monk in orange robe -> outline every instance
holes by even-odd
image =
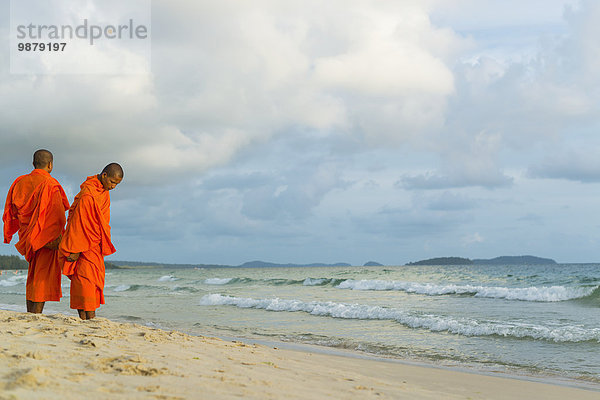
[[[104,256],[110,255],[116,251],[111,241],[110,220],[110,198],[109,191],[115,188],[123,179],[123,171],[120,165],[116,163],[111,163],[105,167],[100,174],[87,177],[86,181],[81,184],[81,189],[74,199],[68,215],[67,226],[60,245],[60,251],[65,258],[63,273],[71,279],[70,298],[70,308],[78,310],[80,318],[84,320],[95,318],[95,311],[101,304],[105,304],[103,292],[105,279],[105,271]]]
[[[59,259],[58,247],[64,230],[66,220],[65,213],[69,208],[69,203],[63,189],[57,180],[50,175],[53,168],[53,154],[47,150],[42,149],[35,152],[33,158],[33,165],[35,169],[29,174],[18,177],[11,186],[8,193],[3,214],[4,232],[4,243],[10,243],[13,236],[17,231],[19,239],[15,246],[19,252],[23,255],[29,264],[26,286],[26,295],[27,311],[33,313],[42,313],[46,301],[59,301],[62,296],[61,283],[61,266]]]

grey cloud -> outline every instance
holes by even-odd
[[[271,184],[252,190],[247,191],[244,195],[242,213],[250,218],[271,220],[276,219],[283,221],[289,218],[294,219],[307,218],[311,213],[312,209],[318,205],[326,194],[333,190],[347,187],[349,183],[342,179],[336,170],[327,165],[295,169],[293,173],[280,177]]]
[[[433,237],[444,234],[455,229],[468,220],[466,217],[453,215],[448,213],[431,211],[427,212],[422,212],[410,209],[385,206],[374,213],[361,216],[354,216],[352,219],[354,223],[361,231],[385,237],[395,237],[398,239],[408,239],[408,238],[429,236]]]
[[[519,218],[516,220],[525,222],[529,224],[542,225],[546,224],[545,223],[544,218],[542,215],[531,213],[529,213]]]
[[[426,209],[440,211],[463,211],[472,209],[478,207],[479,203],[476,200],[463,195],[446,191],[438,195],[423,199],[418,198],[419,202],[425,203]]]
[[[397,186],[412,190],[434,190],[454,188],[461,188],[477,186],[488,188],[496,188],[509,186],[514,182],[511,177],[498,173],[494,174],[477,176],[463,176],[457,175],[453,176],[445,175],[440,175],[432,173],[404,176],[397,182]]]
[[[209,190],[229,189],[244,190],[264,186],[277,179],[274,175],[261,172],[251,172],[249,173],[235,173],[213,174],[202,180],[200,185],[202,189]]]
[[[564,154],[548,157],[537,165],[531,166],[528,170],[528,176],[532,178],[551,179],[562,179],[587,183],[595,183],[600,182],[600,162],[598,159],[598,152],[589,148],[587,151],[571,151]]]

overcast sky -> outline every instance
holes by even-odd
[[[445,256],[476,258],[531,254],[566,262],[600,262],[600,1],[552,0],[510,1],[449,0],[431,1],[312,0],[152,1],[152,72],[148,74],[111,75],[17,75],[9,72],[8,2],[2,2],[0,70],[0,192],[4,197],[14,177],[30,172],[32,151],[45,147],[55,154],[54,176],[62,183],[71,201],[85,177],[99,171],[107,162],[118,161],[125,168],[125,179],[112,193],[112,236],[117,252],[111,259],[187,263],[239,264],[256,259],[275,262],[347,262],[359,265],[371,260],[394,266],[425,258]],[[1,246],[0,254],[16,254],[13,244]]]

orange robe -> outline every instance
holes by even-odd
[[[80,186],[81,190],[74,199],[68,215],[67,226],[59,250],[65,258],[74,253],[81,253],[77,261],[73,262],[65,261],[62,272],[71,279],[70,298],[70,308],[75,309],[94,312],[100,305],[105,303],[103,293],[105,278],[104,256],[112,254],[116,251],[110,239],[110,199],[109,192],[104,189],[96,175],[87,178],[85,182]]]
[[[69,206],[65,193],[59,182],[46,171],[41,169],[34,169],[31,173],[17,178],[11,186],[8,193],[3,214],[4,230],[4,243],[10,243],[13,235],[18,232],[19,239],[15,246],[19,252],[23,255],[29,264],[26,288],[26,299],[34,302],[59,301],[62,296],[61,283],[61,268],[58,251],[43,246],[56,239],[63,233],[66,220],[65,213]]]

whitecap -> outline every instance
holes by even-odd
[[[12,276],[11,276],[6,279],[0,279],[0,286],[8,287],[15,286],[26,282],[27,276],[25,275],[14,275]]]
[[[350,279],[340,283],[336,287],[341,289],[364,290],[383,291],[394,290],[433,296],[437,295],[458,294],[470,294],[476,297],[493,298],[539,302],[553,302],[571,300],[588,296],[599,287],[582,287],[548,286],[519,288],[501,287],[493,287],[469,285],[441,284],[397,281],[369,280],[354,280]]]
[[[235,278],[207,278],[204,282],[205,284],[212,285],[224,285],[229,283]]]
[[[344,319],[375,320],[388,320],[395,321],[409,328],[424,329],[434,332],[445,332],[467,336],[486,336],[495,335],[518,338],[526,338],[562,342],[600,341],[600,328],[588,328],[572,325],[546,326],[514,321],[477,320],[473,319],[413,312],[377,306],[328,302],[304,302],[300,300],[273,298],[264,299],[242,298],[218,294],[211,294],[201,297],[200,305],[209,306],[228,305],[243,308],[263,309],[268,311],[291,312],[305,312],[313,315]]]
[[[317,286],[325,284],[325,283],[330,281],[329,279],[321,278],[307,278],[303,281],[303,285],[306,286]]]
[[[174,281],[178,279],[171,275],[166,275],[161,277],[156,281],[163,282],[170,281]]]

